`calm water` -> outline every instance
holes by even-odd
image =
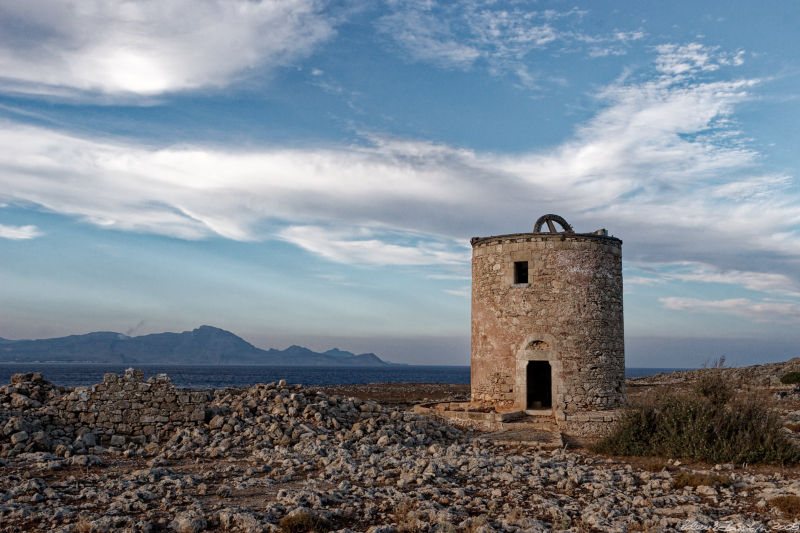
[[[470,366],[404,366],[348,368],[336,367],[295,367],[239,366],[136,365],[145,371],[145,378],[161,373],[167,373],[177,387],[198,388],[222,388],[230,386],[244,386],[256,383],[266,383],[283,379],[292,384],[316,385],[358,384],[388,382],[411,382],[470,383]],[[59,385],[71,386],[90,385],[101,382],[105,373],[123,373],[126,365],[76,364],[0,364],[0,385],[9,383],[11,376],[16,373],[40,371],[45,379]],[[666,368],[626,368],[627,377],[636,377],[677,370]]]

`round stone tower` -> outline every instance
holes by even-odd
[[[556,215],[545,215],[536,222],[532,232],[472,239],[472,289],[471,390],[473,403],[491,406],[500,411],[523,410],[550,410],[565,421],[569,413],[615,410],[625,404],[625,367],[624,360],[621,240],[611,236],[603,229],[590,233],[575,233],[564,219]]]

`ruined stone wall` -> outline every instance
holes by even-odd
[[[130,369],[124,375],[106,374],[102,383],[87,387],[79,387],[51,402],[47,409],[49,415],[59,419],[60,423],[72,429],[72,434],[78,436],[87,433],[93,433],[98,444],[109,444],[120,445],[130,440],[141,444],[145,442],[158,442],[171,435],[175,428],[204,422],[207,404],[210,400],[210,394],[205,391],[194,391],[175,388],[169,378],[163,374],[143,381],[143,371]]]
[[[555,411],[608,410],[622,406],[625,400],[621,246],[620,239],[601,235],[566,233],[532,233],[473,239],[472,280],[472,340],[471,377],[473,402],[492,404],[499,409],[525,409],[525,368],[528,361],[548,361],[552,369],[552,402]],[[514,284],[514,265],[516,261],[528,261],[528,284]]]

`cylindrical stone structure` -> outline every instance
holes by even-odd
[[[494,407],[497,411],[551,409],[557,414],[618,409],[625,404],[625,368],[624,357],[621,240],[600,229],[592,233],[575,233],[565,220],[555,215],[545,215],[537,221],[533,232],[477,238],[472,238],[471,402]],[[564,231],[556,232],[554,222],[562,226]],[[541,232],[545,222],[550,232]]]

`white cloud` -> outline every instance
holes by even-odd
[[[108,228],[153,233],[193,239],[215,235],[244,241],[278,236],[332,260],[373,264],[463,264],[468,257],[452,245],[473,236],[529,230],[539,213],[561,213],[580,231],[592,231],[601,223],[625,240],[626,257],[642,262],[691,261],[717,269],[697,274],[707,280],[742,283],[757,290],[775,291],[799,280],[792,262],[800,258],[800,199],[795,178],[757,172],[758,154],[739,143],[729,120],[736,106],[750,97],[758,82],[751,80],[698,82],[682,74],[641,81],[619,81],[599,94],[603,108],[568,141],[546,152],[508,155],[477,152],[434,143],[372,137],[368,146],[338,146],[322,148],[280,148],[240,151],[200,146],[153,147],[77,136],[7,121],[0,124],[0,202],[33,204]]]
[[[793,180],[790,176],[784,175],[768,175],[766,176],[756,176],[741,180],[734,181],[717,186],[712,189],[711,193],[714,197],[737,201],[765,199],[775,195],[777,191],[785,189],[791,186]]]
[[[649,277],[639,276],[624,276],[624,282],[625,286],[635,285],[648,286],[653,286],[664,283],[663,279]]]
[[[379,25],[385,32],[390,34],[399,43],[417,60],[426,61],[443,66],[454,68],[467,68],[482,55],[481,51],[471,45],[458,42],[447,24],[434,18],[424,9],[405,12],[398,12],[383,18]]]
[[[465,298],[469,298],[471,295],[471,286],[467,286],[457,289],[446,289],[442,291],[445,293],[454,296]]]
[[[390,236],[365,228],[358,228],[349,231],[333,230],[317,226],[293,226],[280,231],[279,237],[302,248],[336,262],[379,265],[400,265],[404,266],[438,264],[456,264],[465,262],[468,258],[468,253],[463,250],[455,250],[457,243],[453,242],[445,243],[428,240],[405,245],[386,242],[387,238],[396,238],[396,235]]]
[[[453,274],[430,274],[425,277],[429,279],[444,280],[456,280],[467,281],[471,280],[471,275]]]
[[[389,3],[394,12],[381,18],[377,26],[395,41],[413,60],[431,63],[442,67],[466,70],[479,61],[485,61],[491,73],[496,75],[508,73],[517,74],[526,85],[533,85],[534,79],[523,60],[532,51],[543,48],[559,39],[559,34],[551,23],[562,16],[580,16],[581,12],[573,10],[564,13],[538,12],[517,7],[507,8],[501,5],[492,6],[478,2],[470,2],[453,4],[428,2],[413,4],[395,1]]]
[[[15,226],[0,224],[0,238],[3,238],[13,240],[24,240],[31,239],[44,235],[35,225]]]
[[[751,290],[775,294],[781,294],[793,296],[800,296],[800,285],[788,276],[776,273],[730,270],[722,270],[710,265],[698,264],[693,271],[673,274],[670,276],[677,279],[705,283],[715,283],[737,285]]]
[[[619,56],[624,55],[627,53],[624,49],[617,47],[608,47],[594,46],[589,49],[589,56],[595,58],[613,56]]]
[[[733,54],[720,52],[718,48],[710,48],[700,43],[689,43],[684,45],[668,44],[663,44],[656,47],[659,56],[655,67],[663,73],[670,76],[691,74],[700,71],[707,72],[717,70],[723,65],[730,65],[737,66],[742,64],[744,52],[740,51]]]
[[[633,262],[628,265],[643,270],[655,277],[634,276],[625,278],[625,284],[655,285],[671,280],[691,282],[721,284],[738,286],[749,290],[763,292],[768,294],[795,297],[800,297],[800,282],[784,274],[769,272],[747,271],[732,269],[723,269],[708,263],[682,261],[669,263],[651,263]]]
[[[445,68],[467,70],[478,64],[484,64],[492,75],[514,74],[523,85],[530,88],[537,88],[540,76],[535,73],[533,57],[537,52],[560,45],[579,48],[589,44],[588,53],[590,57],[625,54],[630,43],[642,39],[645,34],[641,31],[625,31],[615,30],[605,35],[591,35],[574,30],[566,19],[580,20],[588,12],[575,8],[564,11],[545,10],[536,11],[513,2],[481,2],[473,1],[453,3],[428,1],[424,2],[404,2],[395,0],[389,2],[392,12],[379,20],[378,28],[392,39],[412,60],[430,63]]]
[[[616,40],[622,42],[627,42],[636,41],[644,38],[645,34],[641,31],[632,31],[628,32],[618,31],[611,36]]]
[[[110,2],[102,0],[28,0],[0,3],[0,88],[24,93],[72,96],[86,92],[110,95],[157,95],[162,93],[207,87],[222,87],[256,69],[269,69],[310,53],[315,45],[333,35],[332,24],[320,12],[317,0],[254,1],[238,0],[145,0]]]
[[[744,298],[737,298],[718,300],[705,300],[693,298],[669,297],[659,299],[666,308],[679,311],[700,312],[731,315],[760,322],[791,323],[800,323],[800,305],[796,302],[768,301],[756,301]]]
[[[646,35],[641,31],[632,31],[628,32],[620,31],[616,31],[608,35],[596,36],[592,35],[577,33],[570,34],[571,37],[578,41],[586,43],[590,45],[588,52],[589,56],[593,58],[612,56],[618,56],[627,55],[630,44],[636,41],[643,39]]]

